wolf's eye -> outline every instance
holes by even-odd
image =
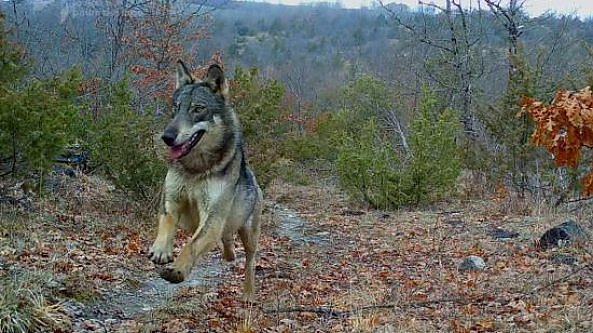
[[[171,109],[171,118],[173,118],[177,113],[179,110],[180,106],[181,105],[177,102],[176,101]]]
[[[191,111],[195,113],[200,113],[205,111],[206,109],[206,105],[202,104],[193,104],[191,107]]]

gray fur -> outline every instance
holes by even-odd
[[[195,261],[222,240],[223,246],[223,257],[227,260],[234,260],[234,235],[238,233],[246,251],[246,274],[244,290],[246,296],[252,295],[254,288],[255,257],[260,230],[260,218],[262,206],[262,193],[252,172],[249,168],[245,159],[241,129],[237,116],[226,100],[226,87],[222,69],[215,65],[210,67],[205,81],[195,82],[183,63],[179,62],[177,70],[177,89],[173,97],[174,101],[173,118],[163,131],[163,139],[169,146],[169,167],[165,179],[158,235],[150,251],[150,259],[157,264],[167,264],[173,260],[173,243],[176,227],[181,226],[193,233],[191,239],[184,247],[179,256],[172,264],[160,269],[161,277],[173,283],[182,282],[189,273]]]

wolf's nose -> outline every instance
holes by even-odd
[[[173,131],[165,131],[161,137],[164,142],[169,146],[174,146],[177,134],[172,132]]]

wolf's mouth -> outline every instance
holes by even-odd
[[[177,160],[185,156],[190,153],[192,149],[202,138],[206,131],[204,130],[199,130],[191,136],[185,143],[178,145],[170,147],[168,151],[169,158],[172,160]]]

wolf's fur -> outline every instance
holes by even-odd
[[[167,264],[173,260],[173,242],[178,224],[194,234],[182,249],[177,259],[159,272],[163,278],[174,283],[182,282],[188,275],[197,259],[222,241],[224,260],[234,261],[234,236],[237,232],[245,248],[246,258],[246,272],[244,291],[246,296],[252,295],[254,290],[254,280],[255,258],[260,230],[260,218],[262,206],[262,193],[251,170],[245,160],[242,135],[238,119],[234,111],[227,103],[224,74],[218,65],[211,66],[204,81],[195,81],[181,60],[177,66],[177,88],[174,94],[174,117],[166,127],[162,137],[169,147],[170,162],[164,185],[159,220],[158,234],[150,250],[150,259],[157,264]]]

